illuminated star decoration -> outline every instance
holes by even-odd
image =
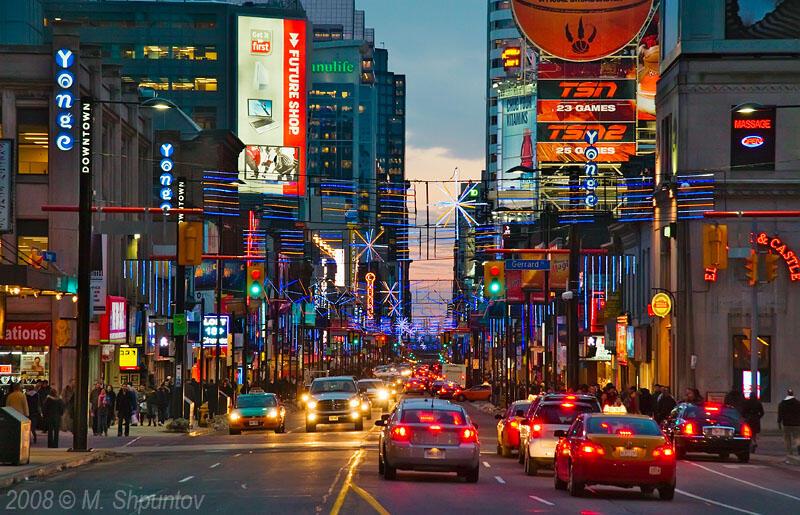
[[[382,304],[388,304],[391,308],[388,314],[389,318],[395,315],[400,315],[400,305],[401,303],[399,299],[399,284],[397,281],[390,287],[386,281],[382,281],[383,290],[380,292],[385,294]]]
[[[363,254],[367,253],[366,260],[368,262],[372,261],[373,256],[375,256],[381,261],[383,261],[383,259],[378,251],[379,248],[387,248],[387,245],[378,245],[377,243],[384,232],[382,229],[377,235],[374,235],[374,230],[371,229],[366,231],[366,235],[362,235],[359,231],[356,231],[356,235],[360,238],[363,243],[356,243],[351,245],[358,247],[364,247],[356,257],[357,262]]]
[[[449,199],[435,203],[446,210],[440,215],[436,221],[436,227],[441,226],[446,228],[452,219],[455,223],[456,239],[459,237],[458,220],[458,216],[462,216],[471,227],[478,225],[476,220],[468,213],[468,209],[474,209],[480,205],[487,205],[484,203],[479,203],[470,195],[477,187],[477,183],[473,184],[469,184],[465,190],[459,195],[451,193],[446,185],[437,185],[440,189]]]

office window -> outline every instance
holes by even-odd
[[[197,106],[193,108],[191,116],[194,121],[203,129],[216,129],[217,112],[217,108],[212,106]]]
[[[196,77],[194,84],[196,90],[201,91],[217,91],[217,79],[213,77],[206,78],[204,77]]]
[[[189,90],[195,90],[195,84],[193,79],[185,78],[179,78],[172,81],[172,87],[171,85],[172,90],[180,91]]]
[[[48,250],[48,224],[47,220],[17,220],[17,264],[22,265],[36,265],[40,263],[40,258],[39,253]]]
[[[44,175],[48,173],[49,109],[45,108],[17,108],[18,168],[18,173],[28,175]]]
[[[145,58],[150,59],[162,59],[169,58],[170,54],[170,46],[143,46],[143,54]]]
[[[197,59],[212,60],[216,61],[218,58],[218,52],[216,46],[206,46],[202,48],[202,50],[198,49],[198,55]]]
[[[140,79],[139,87],[148,87],[157,90],[169,90],[169,79],[164,77],[160,78],[155,78],[153,79],[145,77]]]
[[[181,60],[195,60],[195,52],[196,48],[193,46],[172,46],[172,55],[174,59]]]
[[[120,45],[120,56],[124,59],[136,59],[136,51],[134,45]]]

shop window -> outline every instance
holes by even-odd
[[[749,394],[751,381],[750,356],[751,343],[749,335],[734,335],[733,340],[733,382],[734,388],[743,393],[747,399]],[[771,396],[771,355],[772,341],[770,335],[758,335],[759,344],[757,349],[758,355],[758,365],[760,398],[761,402],[770,402]]]
[[[203,77],[197,77],[194,82],[196,90],[201,91],[217,91],[217,79],[212,77],[207,78]]]
[[[31,265],[38,266],[41,262],[39,254],[40,253],[48,250],[48,224],[47,220],[17,220],[17,264],[22,265]]]
[[[148,59],[162,59],[169,58],[170,54],[170,46],[143,46],[143,56]]]
[[[49,112],[48,108],[17,108],[18,173],[28,175],[46,175],[48,171]]]

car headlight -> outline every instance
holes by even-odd
[[[393,388],[391,391],[391,392],[394,396],[395,394],[396,396],[397,390]]]
[[[316,408],[317,404],[318,403],[314,400],[312,399],[307,401],[307,406],[309,409],[313,409]]]
[[[350,400],[349,405],[354,408],[358,406],[360,404],[358,399],[354,398]]]
[[[307,402],[309,399],[310,398],[308,394],[307,393],[303,393],[305,394],[302,394],[301,398],[303,402]]]
[[[277,409],[271,409],[268,413],[268,417],[271,418],[275,418],[278,416],[278,412]]]
[[[361,406],[362,411],[368,411],[370,407],[368,403],[364,402],[366,403],[362,403]]]
[[[238,413],[234,412],[232,412],[229,416],[229,417],[231,421],[235,421],[241,418],[241,417]]]
[[[389,395],[388,391],[384,389],[379,389],[377,395],[378,399],[383,400],[384,400],[388,399]]]

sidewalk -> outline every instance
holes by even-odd
[[[152,437],[161,438],[177,438],[189,436],[199,436],[215,432],[213,427],[199,427],[196,422],[188,433],[174,432],[167,431],[166,424],[162,426],[130,426],[129,435],[118,437],[117,433],[118,429],[116,424],[108,428],[108,436],[100,435],[95,436],[89,427],[88,444],[90,448],[101,448],[105,449],[130,445],[135,439]],[[59,450],[66,449],[72,447],[73,436],[72,432],[61,431],[59,438]],[[37,430],[37,442],[30,441],[31,449],[47,449],[47,434]]]
[[[95,450],[87,452],[68,452],[66,448],[52,449],[31,448],[29,464],[16,466],[10,465],[0,465],[0,488],[5,488],[14,484],[31,478],[43,476],[65,469],[79,466],[103,459],[110,453],[105,450]]]

